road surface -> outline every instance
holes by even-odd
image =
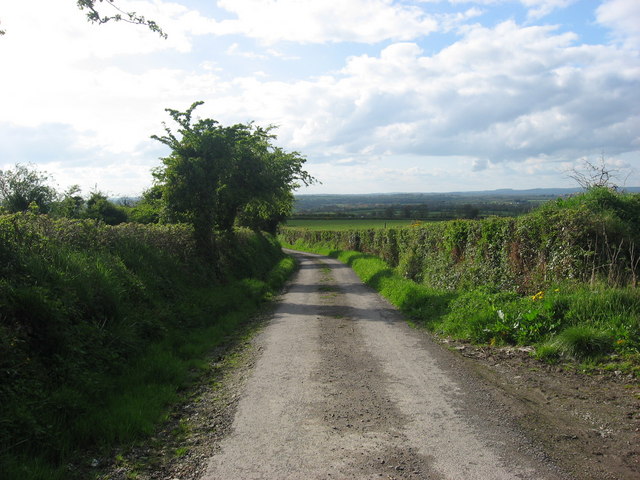
[[[465,364],[464,360],[431,341],[425,334],[408,326],[397,311],[374,291],[363,285],[351,269],[334,259],[289,251],[299,260],[300,268],[278,306],[271,321],[256,340],[261,352],[239,402],[230,434],[222,440],[218,453],[210,460],[204,480],[263,479],[352,479],[395,478],[477,480],[506,479],[567,479],[514,425],[513,419],[505,415],[501,397]]]

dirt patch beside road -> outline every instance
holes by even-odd
[[[496,386],[505,393],[520,412],[517,416],[519,422],[536,440],[542,444],[551,457],[561,463],[578,478],[599,479],[640,479],[640,381],[632,376],[614,372],[600,372],[584,373],[575,365],[550,365],[533,358],[528,348],[495,348],[479,347],[446,339],[437,339],[441,344],[459,353],[487,382]]]

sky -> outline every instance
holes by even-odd
[[[165,108],[183,111],[196,101],[205,101],[193,115],[217,120],[224,125],[254,121],[259,126],[277,125],[277,145],[306,156],[305,169],[321,182],[296,193],[444,192],[577,186],[567,172],[604,159],[607,168],[618,173],[618,184],[640,186],[640,0],[115,0],[121,8],[155,20],[169,36],[166,40],[144,27],[121,23],[89,24],[74,0],[0,0],[0,68],[0,170],[27,163],[51,175],[60,191],[77,183],[85,194],[96,189],[113,196],[136,196],[153,184],[151,172],[169,152],[168,147],[149,137],[164,134],[164,124],[176,131]],[[111,13],[104,1],[101,11]]]

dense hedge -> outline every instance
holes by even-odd
[[[459,220],[447,222],[422,224],[411,228],[331,231],[313,231],[297,228],[284,228],[281,232],[283,240],[290,244],[322,245],[337,250],[353,250],[375,255],[382,258],[408,279],[436,288],[456,289],[473,288],[481,285],[525,293],[534,293],[551,285],[566,281],[591,282],[604,281],[611,285],[636,285],[640,259],[640,195],[624,195],[605,189],[595,189],[585,194],[548,203],[533,213],[517,218],[492,218],[481,220]]]
[[[182,337],[193,330],[217,327],[228,313],[255,308],[269,289],[269,280],[262,281],[283,256],[275,239],[243,230],[217,237],[216,264],[207,264],[194,255],[195,248],[191,229],[184,225],[107,225],[88,220],[51,219],[43,215],[22,213],[0,216],[0,406],[0,472],[4,462],[23,455],[33,460],[38,454],[53,465],[61,462],[80,445],[91,447],[106,442],[95,422],[118,383],[117,377],[142,366],[136,364],[149,348],[168,340],[161,355],[170,355],[173,348],[179,349]],[[235,319],[215,334],[223,337],[230,330]],[[111,442],[125,437],[117,432]],[[49,472],[41,478],[53,478]],[[24,473],[19,478],[33,478]]]

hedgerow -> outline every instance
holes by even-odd
[[[285,227],[281,231],[281,238],[290,245],[299,242],[311,245],[322,245],[334,250],[353,250],[378,256],[407,278],[434,288],[455,289],[473,288],[480,285],[523,293],[533,293],[560,282],[595,283],[603,281],[610,285],[637,285],[640,258],[640,195],[624,195],[605,189],[595,189],[582,195],[549,203],[533,213],[515,218],[495,218],[426,223],[402,229],[386,229],[318,231]]]
[[[276,240],[243,229],[215,237],[217,257],[209,264],[197,255],[191,227],[183,225],[149,225],[127,224],[112,226],[90,220],[55,219],[27,212],[0,217],[0,406],[0,470],[3,478],[73,478],[74,472],[64,467],[79,449],[102,449],[150,433],[168,402],[174,401],[178,390],[184,384],[197,357],[227,336],[292,270],[290,263],[272,270],[284,258]]]

